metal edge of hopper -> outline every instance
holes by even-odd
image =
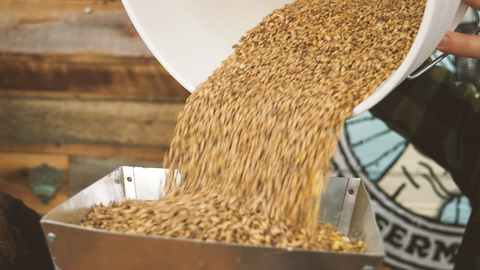
[[[358,189],[353,213],[351,217],[350,228],[348,236],[353,239],[362,239],[366,244],[367,250],[372,253],[379,254],[383,257],[385,256],[382,239],[371,204],[371,202],[363,180],[361,180]]]
[[[130,200],[135,200],[137,199],[136,190],[136,180],[134,171],[134,167],[122,167],[122,182],[124,187],[124,191],[125,199]]]
[[[361,184],[361,179],[357,178],[349,178],[347,186],[344,193],[344,198],[343,202],[342,209],[337,227],[338,227],[339,231],[346,235],[349,235],[351,225],[352,217],[354,213],[357,197],[358,191]]]
[[[122,201],[125,197],[125,189],[122,182],[123,176],[123,167],[120,167],[101,179],[84,189],[50,211],[41,219],[41,223],[50,222],[58,222],[79,225],[82,219],[94,205],[102,204],[106,205],[112,201]]]
[[[148,236],[131,235],[86,228],[78,226],[83,216],[96,204],[123,200],[127,194],[135,194],[135,199],[158,199],[161,195],[153,195],[163,188],[166,170],[155,168],[121,167],[80,192],[45,215],[41,221],[52,254],[61,264],[62,270],[79,269],[98,266],[95,260],[99,260],[111,266],[103,269],[123,269],[142,264],[142,262],[152,260],[151,263],[167,262],[178,252],[182,253],[186,249],[199,254],[187,255],[195,260],[187,263],[185,258],[176,258],[183,262],[187,269],[206,269],[207,264],[210,269],[242,269],[300,269],[317,269],[320,264],[323,269],[380,269],[383,261],[384,254],[378,229],[375,223],[363,182],[359,179],[349,178],[332,178],[338,187],[345,185],[344,196],[340,199],[342,207],[352,206],[352,200],[345,197],[349,190],[345,188],[351,184],[358,187],[353,212],[349,210],[342,210],[341,215],[336,217],[339,222],[344,222],[341,217],[344,213],[351,213],[350,218],[352,225],[361,227],[349,230],[349,236],[360,237],[369,243],[367,254],[358,254],[331,252],[323,252],[293,249],[284,250],[274,248],[246,246],[236,244],[212,243]],[[154,183],[153,188],[136,189],[143,183]],[[156,249],[162,255],[158,258],[145,248]],[[376,229],[369,233],[361,231],[372,226],[372,222]],[[355,205],[358,198],[368,205]],[[367,224],[362,224],[362,218],[369,219]],[[134,247],[125,247],[126,242],[131,243]],[[129,257],[128,263],[119,257]],[[132,259],[134,255],[139,259]],[[219,261],[218,256],[223,257]]]

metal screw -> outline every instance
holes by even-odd
[[[52,242],[56,240],[56,235],[53,233],[51,232],[47,234],[47,237],[50,242]]]
[[[351,189],[347,192],[351,195],[353,195],[354,194],[354,190],[352,189]]]
[[[87,14],[90,14],[91,12],[91,8],[90,7],[86,7],[84,11],[86,15]]]
[[[127,181],[131,182],[132,180],[132,178],[131,177],[127,177]]]
[[[373,270],[375,269],[371,266],[368,265],[364,267],[363,270]]]

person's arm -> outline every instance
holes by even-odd
[[[376,106],[371,109],[372,114],[383,121],[392,129],[408,140],[419,150],[450,172],[464,194],[472,200],[480,198],[480,151],[480,100],[475,88],[471,85],[455,83],[452,73],[442,67],[434,67],[421,77],[415,80],[404,82]]]
[[[438,50],[454,55],[463,57],[470,58],[480,59],[480,36],[474,36],[453,32],[448,32],[444,37],[441,42],[437,48]],[[480,0],[462,0],[471,7],[476,10],[480,10]]]

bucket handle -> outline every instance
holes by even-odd
[[[431,63],[425,67],[421,68],[420,70],[413,73],[407,77],[407,79],[412,80],[417,78],[431,68],[443,60],[451,54],[445,53],[444,53],[437,58]],[[470,34],[472,35],[476,35],[480,33],[480,27],[475,30],[475,31]]]

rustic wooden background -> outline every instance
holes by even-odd
[[[151,54],[137,34],[120,1],[74,1],[56,0],[32,1],[2,0],[0,11],[0,189],[23,200],[30,207],[43,214],[87,186],[121,165],[133,165],[159,167],[170,142],[178,113],[182,108],[189,93],[171,77]],[[56,196],[47,204],[42,204],[28,184],[28,170],[44,163],[63,170],[64,182]]]
[[[168,148],[178,113],[182,108],[189,93],[170,76],[151,54],[137,34],[119,0],[44,0],[40,1],[2,0],[0,8],[0,189],[18,198],[42,215],[119,166],[130,165],[161,167],[164,154]],[[63,171],[63,185],[49,204],[43,204],[34,194],[28,182],[28,169],[46,163]]]

